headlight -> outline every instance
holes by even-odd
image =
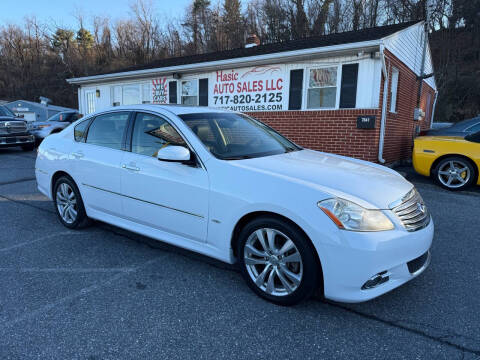
[[[37,129],[41,129],[50,127],[52,125],[48,124],[43,124],[45,125],[40,125],[36,126]]]
[[[390,230],[394,228],[393,224],[385,214],[380,210],[374,210],[366,209],[354,203],[344,199],[338,198],[334,198],[318,202],[317,204],[320,209],[324,211],[327,216],[341,229],[356,231],[381,231]]]

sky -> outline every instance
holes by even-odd
[[[109,16],[112,20],[124,18],[130,13],[130,5],[133,0],[0,0],[0,26],[8,24],[21,24],[24,18],[35,15],[40,22],[49,24],[53,26],[77,28],[77,21],[74,15],[79,12],[81,12],[89,24],[92,17],[96,15],[103,16]],[[182,16],[185,8],[189,5],[192,0],[152,0],[159,16],[165,16],[169,18],[176,18]]]

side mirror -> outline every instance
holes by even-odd
[[[179,162],[187,162],[191,160],[191,154],[189,150],[182,146],[178,146],[170,145],[160,149],[157,154],[157,159],[162,161]]]

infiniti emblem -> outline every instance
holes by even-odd
[[[417,203],[417,209],[423,214],[424,214],[426,209],[425,210],[425,205],[421,203]]]

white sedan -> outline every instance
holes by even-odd
[[[60,221],[68,228],[80,228],[95,219],[231,263],[237,263],[249,287],[261,297],[279,304],[290,305],[309,297],[318,289],[329,299],[346,302],[365,301],[383,294],[416,277],[428,267],[434,226],[423,201],[413,185],[392,169],[363,161],[301,148],[262,123],[243,114],[202,107],[140,105],[119,107],[89,115],[59,133],[47,137],[39,148],[36,164],[36,176],[39,190],[53,200]]]

